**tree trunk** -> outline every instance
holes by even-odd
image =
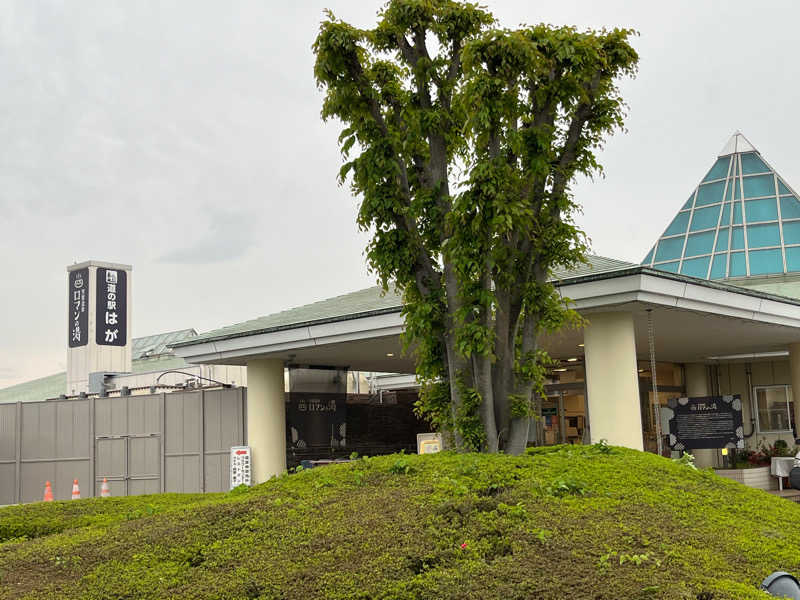
[[[523,453],[527,446],[531,418],[527,416],[523,417],[511,419],[509,438],[505,448],[506,453],[512,455],[518,455]]]
[[[487,451],[494,453],[499,451],[498,418],[496,412],[495,393],[492,359],[494,354],[488,349],[485,354],[473,355],[474,371],[476,386],[481,398],[481,417],[486,437]],[[493,312],[492,307],[484,306],[481,311],[480,318],[481,324],[487,331],[491,329],[493,324]],[[487,263],[481,282],[483,292],[490,295],[492,286],[491,273]],[[507,413],[507,393],[500,396],[500,409]],[[500,426],[505,427],[505,420],[500,420]]]
[[[446,333],[444,337],[445,343],[451,403],[450,402],[451,418],[454,425],[453,429],[454,443],[457,450],[463,449],[463,437],[457,425],[458,419],[462,404],[460,392],[457,383],[468,367],[466,360],[462,357],[458,356],[455,348],[454,337],[451,333]]]
[[[473,355],[473,374],[476,388],[481,397],[480,410],[480,416],[483,426],[486,438],[487,451],[491,453],[495,453],[499,450],[497,430],[495,415],[494,398],[491,373],[491,360],[489,355]]]
[[[492,380],[495,416],[498,436],[498,445],[502,450],[510,435],[510,417],[509,394],[513,384],[513,373],[514,351],[513,345],[510,341],[509,295],[503,291],[498,289],[496,293],[496,303],[494,328],[495,338],[495,362],[492,368]]]
[[[528,433],[530,424],[530,416],[512,418],[511,424],[511,432],[506,450],[507,454],[520,454],[524,451],[527,444]],[[535,315],[523,314],[521,353],[524,358],[537,349],[537,334],[539,319]],[[530,403],[533,390],[533,382],[529,380],[515,382],[514,395],[526,399]]]
[[[458,385],[459,380],[468,372],[469,366],[466,358],[459,354],[456,346],[455,335],[455,315],[460,304],[458,292],[458,283],[457,276],[451,264],[445,259],[444,268],[446,310],[444,338],[447,356],[448,377],[450,382],[451,414],[454,425],[454,439],[457,450],[463,449],[463,437],[457,425],[458,417],[461,411],[462,401]]]

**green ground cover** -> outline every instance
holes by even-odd
[[[206,495],[165,495],[36,504],[0,509],[0,598],[65,598],[98,599],[149,598],[310,599],[316,598],[591,599],[657,598],[706,600],[768,598],[756,588],[765,575],[780,568],[800,575],[800,505],[654,455],[603,446],[545,448],[522,457],[468,454],[376,457],[284,476],[248,490]]]

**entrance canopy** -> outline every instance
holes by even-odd
[[[633,313],[638,354],[644,359],[648,351],[648,311],[652,312],[658,361],[679,362],[707,362],[788,352],[788,345],[800,341],[800,304],[797,300],[756,292],[735,286],[720,284],[663,272],[645,267],[638,267],[598,275],[564,280],[560,285],[561,293],[572,300],[576,309],[591,323],[593,313],[626,312]],[[566,330],[545,338],[543,344],[555,359],[574,356],[583,340],[583,331]]]
[[[572,300],[575,308],[591,322],[593,313],[628,312],[634,316],[637,353],[644,359],[648,353],[647,324],[648,309],[652,311],[658,361],[705,362],[787,352],[789,344],[800,342],[800,301],[600,257],[592,257],[588,267],[560,274],[556,282],[563,296]],[[195,364],[245,364],[256,359],[278,359],[296,365],[346,367],[353,370],[404,373],[414,372],[413,358],[403,355],[400,340],[403,327],[401,299],[397,294],[375,287],[216,330],[173,345],[176,354]],[[553,357],[565,360],[582,355],[583,330],[569,330],[545,337],[543,344]]]

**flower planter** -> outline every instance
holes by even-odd
[[[778,490],[778,479],[770,474],[770,466],[763,466],[761,467],[738,469],[714,469],[715,473],[721,476],[731,479],[749,487],[760,489],[767,491]]]

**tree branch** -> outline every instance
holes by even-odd
[[[356,56],[352,55],[349,62],[351,78],[356,81],[359,95],[367,104],[369,112],[382,135],[399,170],[398,180],[406,207],[411,207],[412,196],[407,169],[404,161],[392,143],[390,133],[381,111],[379,104],[372,94],[361,64]],[[415,223],[410,222],[407,215],[401,215],[397,211],[393,211],[394,222],[396,227],[408,234],[415,244],[417,256],[416,262],[422,273],[415,273],[417,286],[422,297],[428,297],[431,292],[431,285],[438,286],[438,280],[432,257],[426,252]]]

